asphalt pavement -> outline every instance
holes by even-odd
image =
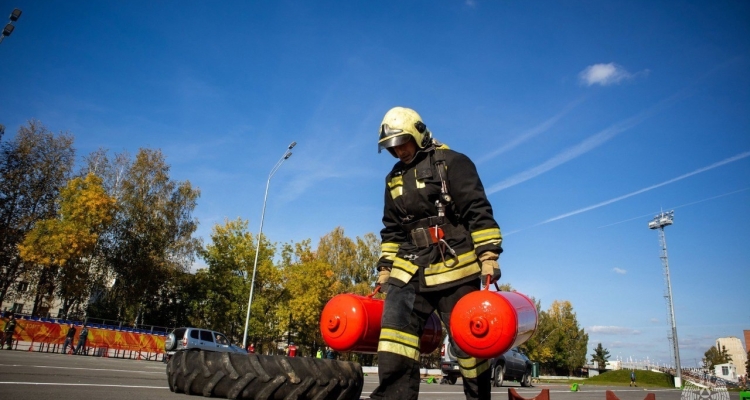
[[[0,398],[18,400],[36,400],[54,398],[125,400],[163,400],[188,399],[187,395],[169,392],[166,376],[166,365],[160,362],[116,359],[34,352],[0,350]],[[523,397],[532,398],[545,388],[549,389],[551,400],[605,400],[607,388],[613,390],[620,400],[643,400],[648,393],[655,393],[657,400],[682,400],[681,393],[678,389],[645,390],[640,388],[619,387],[611,388],[600,386],[584,385],[581,391],[571,393],[567,384],[537,384],[530,388],[523,388],[512,382],[507,387],[493,388],[492,399],[508,399],[508,387],[513,387]],[[464,398],[460,378],[456,385],[422,384],[420,391],[420,399],[431,400],[460,400]],[[377,385],[377,374],[367,374],[361,398],[366,398]],[[739,394],[730,392],[730,400],[739,399]],[[715,399],[726,400],[726,396]],[[189,396],[196,399],[202,396]]]

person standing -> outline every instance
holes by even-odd
[[[85,346],[87,339],[88,334],[88,330],[86,324],[84,324],[82,329],[79,335],[79,338],[78,343],[74,351],[74,354],[81,354],[82,350],[85,351]]]
[[[74,337],[75,339],[76,330],[73,324],[71,323],[67,332],[66,337],[62,348],[62,352],[64,355],[67,351],[68,346],[70,345],[72,351],[74,348],[73,344]]]
[[[385,114],[379,129],[378,151],[386,150],[398,160],[386,177],[381,236],[381,256],[377,265],[378,275],[377,284],[386,295],[382,319],[378,350],[379,385],[369,397],[380,400],[418,399],[420,380],[420,337],[426,321],[435,310],[445,326],[449,329],[453,307],[465,295],[480,289],[481,282],[496,282],[501,276],[498,260],[501,249],[502,237],[475,166],[468,157],[435,140],[418,113],[410,108],[394,107]],[[451,338],[452,350],[457,354],[466,399],[490,399],[491,372],[488,360],[473,358],[461,350]]]
[[[16,319],[14,314],[11,314],[8,321],[5,326],[4,331],[5,342],[7,350],[12,350],[12,346],[13,336],[15,332],[16,326],[17,324]]]
[[[632,387],[634,386],[637,387],[636,380],[636,375],[634,371],[635,370],[631,371],[630,380],[631,378],[630,385]]]
[[[326,355],[326,359],[328,359],[332,360],[336,359],[336,356],[334,351],[331,347],[327,347]]]
[[[320,349],[319,347],[316,353],[316,358],[321,359],[323,358],[323,353],[322,346]]]

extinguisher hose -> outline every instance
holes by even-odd
[[[376,294],[380,292],[381,288],[381,285],[376,285],[372,293],[371,293],[366,296],[367,298],[371,298],[376,295]]]
[[[486,281],[484,290],[490,291],[489,290],[490,284],[492,283],[491,280],[491,275],[486,275]],[[500,288],[497,282],[494,282],[494,285],[497,291],[500,291]]]

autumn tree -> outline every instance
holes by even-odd
[[[57,211],[56,206],[59,191],[69,179],[74,161],[73,137],[67,133],[53,134],[38,121],[30,120],[27,125],[20,127],[15,138],[0,143],[0,302],[4,301],[11,290],[14,282],[28,272],[18,253],[18,246],[38,221],[54,217]]]
[[[598,369],[604,369],[608,360],[610,356],[609,351],[605,348],[603,348],[602,344],[598,343],[597,347],[594,349],[594,353],[590,355],[592,357],[591,361],[598,363]]]
[[[574,370],[583,366],[586,362],[586,354],[588,346],[588,336],[583,329],[579,326],[576,315],[573,311],[572,304],[568,301],[554,301],[548,311],[550,318],[557,327],[557,331],[553,334],[556,339],[554,346],[554,353],[553,358],[556,368],[565,371],[570,375],[573,375]]]
[[[542,369],[550,372],[571,374],[578,368],[583,366],[586,362],[586,355],[588,344],[588,336],[579,325],[571,303],[567,301],[554,301],[547,311],[541,310],[540,302],[533,300],[537,306],[538,318],[538,323],[536,332],[522,347],[531,360],[539,362]]]
[[[552,362],[554,347],[557,337],[552,335],[557,332],[558,328],[550,317],[548,312],[541,309],[541,302],[532,298],[537,310],[538,320],[537,328],[534,334],[520,347],[529,358],[535,362],[539,362],[542,367],[549,369],[554,368]]]
[[[72,179],[61,191],[57,202],[58,206],[58,217],[39,221],[19,246],[20,255],[24,263],[35,266],[34,272],[37,278],[37,289],[35,294],[34,313],[38,310],[40,303],[44,301],[51,302],[46,296],[56,293],[63,301],[63,311],[66,316],[71,305],[85,302],[90,292],[91,283],[101,279],[100,266],[86,262],[93,257],[101,233],[105,231],[113,218],[115,207],[115,200],[106,194],[101,184],[101,179],[92,173],[85,177]]]
[[[177,271],[187,271],[201,242],[191,236],[197,228],[197,222],[192,216],[200,192],[187,181],[180,182],[172,180],[169,175],[169,166],[160,150],[140,149],[134,160],[116,158],[106,163],[90,159],[89,166],[104,177],[105,186],[118,201],[117,213],[103,243],[107,263],[116,276],[114,286],[106,292],[110,299],[101,299],[115,306],[116,310],[109,310],[97,317],[126,319],[136,322],[138,317],[148,313],[147,307]]]
[[[376,278],[375,269],[379,256],[380,246],[379,240],[371,233],[366,234],[363,238],[357,237],[353,240],[346,236],[343,228],[338,227],[321,238],[317,250],[317,256],[321,261],[330,265],[337,282],[341,285],[340,291],[361,294],[366,294],[371,291]]]

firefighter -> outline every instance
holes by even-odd
[[[418,398],[420,380],[419,363],[419,340],[426,321],[435,309],[445,326],[449,328],[451,312],[458,299],[481,288],[480,280],[494,282],[500,278],[499,258],[502,237],[473,162],[466,156],[435,140],[417,112],[409,108],[395,107],[387,112],[380,126],[378,151],[386,150],[399,160],[386,178],[381,253],[377,268],[378,274],[377,284],[386,295],[378,348],[379,385],[370,396],[374,399],[402,400]],[[487,360],[473,358],[461,351],[451,338],[452,349],[457,353],[466,399],[490,399],[491,371]]]

